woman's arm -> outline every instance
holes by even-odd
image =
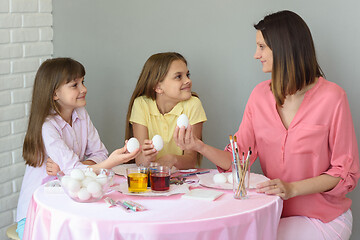
[[[161,165],[174,166],[178,169],[186,169],[195,168],[199,155],[196,151],[192,150],[184,150],[184,154],[182,155],[168,154],[163,156],[157,160]],[[203,123],[202,122],[192,125],[193,133],[197,138],[201,139],[202,137],[202,129]]]
[[[187,129],[183,128],[176,127],[174,133],[173,137],[176,143],[179,147],[185,151],[194,151],[200,153],[216,165],[221,168],[225,170],[230,169],[232,161],[232,157],[230,152],[225,151],[218,149],[206,144],[199,139],[195,134],[193,128],[195,126],[189,125]]]
[[[286,200],[290,198],[298,196],[325,192],[330,190],[334,188],[338,184],[341,179],[340,177],[334,177],[330,175],[326,174],[322,174],[322,175],[311,178],[306,179],[299,181],[288,183],[283,181],[279,179],[275,179],[258,184],[257,188],[257,192],[280,196],[282,199]]]
[[[137,138],[141,146],[141,153],[137,156],[135,160],[137,165],[141,164],[145,166],[148,166],[151,162],[156,160],[156,156],[158,152],[157,152],[152,143],[152,140],[149,140],[148,132],[148,128],[140,124],[134,123],[132,125],[134,138]]]

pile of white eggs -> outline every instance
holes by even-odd
[[[233,181],[233,176],[232,172],[228,173],[219,173],[214,175],[213,178],[214,183],[218,184],[231,183],[232,185]]]
[[[70,197],[76,200],[85,201],[100,199],[103,195],[107,189],[104,189],[104,185],[108,186],[107,182],[108,183],[111,178],[106,175],[106,172],[101,172],[97,175],[91,168],[88,168],[84,170],[78,169],[72,169],[69,175],[66,175],[61,178],[61,184],[66,190]]]

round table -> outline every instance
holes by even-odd
[[[181,198],[181,194],[163,197],[146,197],[125,195],[115,191],[105,195],[117,200],[132,200],[145,206],[148,210],[136,212],[128,212],[120,207],[109,208],[103,199],[94,203],[79,203],[72,200],[64,193],[52,194],[44,192],[44,186],[40,186],[34,193],[28,211],[24,235],[24,239],[70,239],[74,240],[93,239],[144,239],[148,240],[163,239],[179,240],[212,239],[258,239],[275,240],[282,209],[282,200],[276,196],[270,196],[250,191],[248,199],[242,200],[234,200],[232,191],[222,190],[224,194],[214,201]],[[117,181],[126,181],[123,177],[116,176]]]

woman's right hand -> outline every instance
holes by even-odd
[[[189,123],[189,125],[186,130],[184,126],[180,128],[177,126],[174,131],[173,138],[176,144],[183,150],[190,150],[194,151],[199,152],[203,142],[194,135],[192,131],[192,127]]]

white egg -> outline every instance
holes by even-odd
[[[66,188],[68,188],[68,185],[67,187],[69,180],[72,178],[69,176],[63,176],[61,179],[61,185]]]
[[[80,169],[73,169],[70,174],[71,178],[78,180],[80,180],[80,181],[84,179],[85,176],[84,172]]]
[[[228,178],[224,175],[226,174],[221,173],[217,173],[219,174],[216,174],[213,176],[213,180],[214,182],[219,184],[226,183],[227,179]]]
[[[91,195],[87,190],[86,188],[82,188],[78,191],[77,196],[80,200],[85,201],[89,199],[90,199]]]
[[[187,116],[185,114],[181,114],[178,118],[177,121],[177,125],[180,129],[183,125],[185,128],[186,129],[187,128],[189,124],[189,120]]]
[[[105,185],[107,182],[108,181],[107,176],[106,174],[100,174],[96,177],[96,181],[102,185]]]
[[[134,151],[140,147],[140,143],[139,142],[136,138],[132,137],[134,138],[130,138],[127,143],[127,149],[129,152],[133,152]]]
[[[93,181],[89,183],[87,187],[88,192],[92,194],[97,194],[95,193],[101,192],[102,188],[101,184],[95,181]]]
[[[233,182],[233,175],[231,172],[229,175],[228,173],[227,180],[228,182],[232,184]]]
[[[77,180],[72,178],[70,179],[69,180],[67,184],[67,189],[71,192],[77,192],[79,191],[81,187],[81,183]]]
[[[91,194],[93,198],[100,198],[102,195],[103,194],[101,190],[100,192],[98,192]]]
[[[68,195],[72,198],[74,198],[78,197],[77,192],[74,192],[68,191]]]
[[[95,181],[95,178],[91,177],[85,177],[81,183],[82,183],[82,187],[87,187],[90,182]]]
[[[96,178],[97,176],[97,174],[96,173],[92,171],[92,169],[90,168],[88,168],[85,172],[85,176],[88,177]],[[91,170],[90,170],[88,169],[91,169]]]
[[[155,135],[152,139],[153,144],[155,149],[158,151],[160,151],[162,149],[164,144],[163,141],[162,137],[159,135]]]

